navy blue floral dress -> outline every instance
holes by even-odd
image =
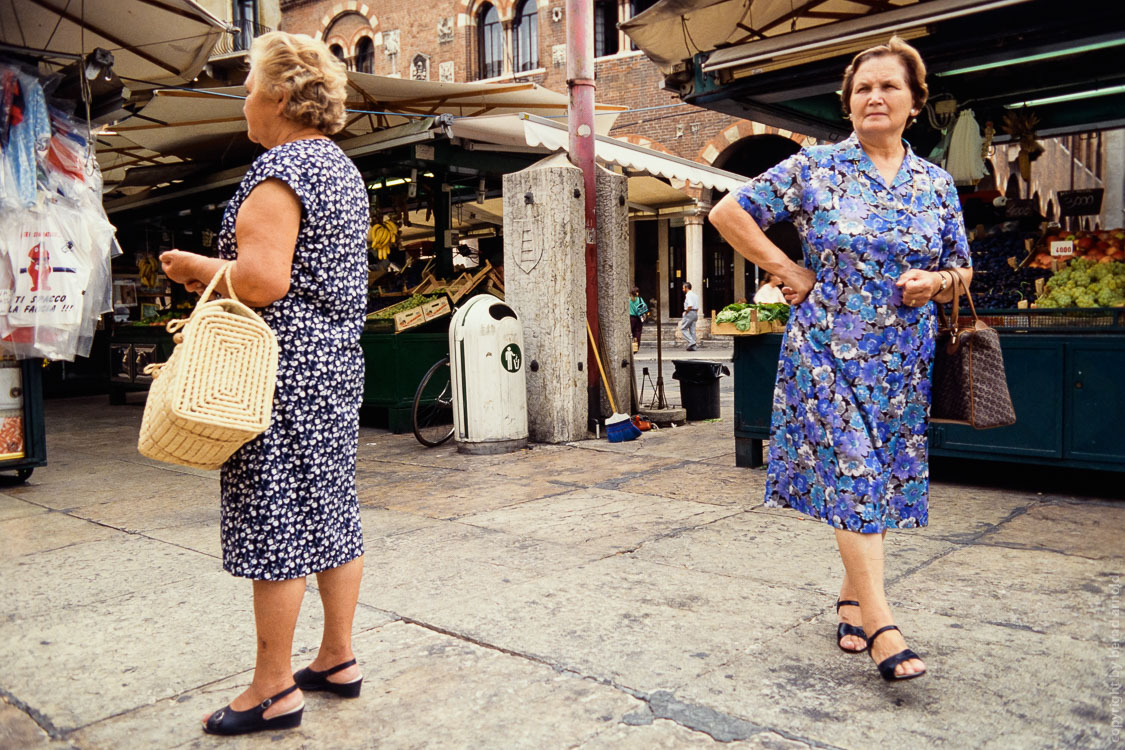
[[[737,200],[763,229],[778,221],[792,221],[803,238],[806,266],[817,274],[810,296],[792,310],[783,343],[774,396],[765,505],[794,508],[839,528],[867,533],[928,525],[928,479],[927,430],[936,323],[935,302],[916,308],[903,305],[897,279],[909,268],[932,270],[971,265],[956,189],[948,173],[914,155],[909,145],[901,169],[889,187],[853,135],[838,145],[807,147],[736,191]]]
[[[285,297],[258,311],[279,338],[279,367],[270,428],[236,452],[221,469],[222,502],[221,531],[224,568],[234,575],[263,580],[286,580],[337,567],[364,554],[355,481],[359,407],[362,395],[364,363],[359,343],[366,311],[368,202],[363,181],[356,167],[330,139],[310,139],[281,144],[255,160],[225,212],[218,240],[219,256],[236,260],[235,222],[240,206],[255,186],[267,179],[280,179],[294,191],[302,206],[302,217],[293,260],[290,289]]]

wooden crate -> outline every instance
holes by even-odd
[[[421,307],[426,321],[430,321],[451,313],[451,305],[448,297],[443,296],[439,298],[423,304]]]
[[[395,314],[394,319],[395,333],[423,324],[427,320],[422,306],[418,306]]]
[[[711,322],[711,335],[732,335],[736,336],[753,335],[760,335],[769,333],[784,332],[786,325],[777,321],[762,322],[756,321],[757,313],[756,310],[753,315],[754,320],[746,331],[741,331],[732,323],[716,323],[714,311]]]

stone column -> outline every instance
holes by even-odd
[[[697,214],[684,217],[685,231],[685,279],[692,284],[692,288],[700,297],[702,305],[703,302],[703,226],[704,216]]]
[[[1125,185],[1125,130],[1121,128],[1102,132],[1102,147],[1104,151],[1104,168],[1102,173],[1105,190],[1101,220],[1102,229],[1115,229],[1125,226],[1125,196],[1123,196],[1123,185]]]
[[[662,324],[670,320],[670,306],[669,295],[671,287],[669,253],[669,246],[668,235],[669,223],[667,219],[658,219],[658,265],[661,287],[660,308],[657,312],[657,324]]]
[[[505,299],[522,319],[527,373],[529,439],[537,442],[560,443],[586,438],[588,407],[586,360],[586,332],[584,206],[582,172],[562,155],[555,155],[519,172],[503,176]]]
[[[753,293],[748,294],[745,281],[746,267],[746,259],[732,248],[733,258],[733,296],[735,300],[745,298],[748,302],[752,300]]]
[[[630,389],[628,364],[631,353],[631,335],[629,321],[629,293],[632,277],[629,272],[629,229],[627,199],[627,178],[598,166],[597,171],[598,306],[602,342],[599,346],[603,365],[613,382],[617,412],[628,413],[630,406]],[[612,414],[609,402],[603,393],[602,401],[603,417]]]

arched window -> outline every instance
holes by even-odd
[[[515,52],[514,71],[521,72],[533,70],[539,67],[537,15],[537,0],[524,0],[519,7],[516,14],[513,30]]]
[[[338,44],[331,44],[330,49],[331,53],[341,61],[347,62],[344,52],[343,48]]]
[[[355,68],[358,72],[367,73],[374,73],[374,46],[372,40],[368,37],[361,37],[356,44],[355,64]]]
[[[618,6],[616,0],[594,0],[594,45],[596,57],[611,55],[617,53],[619,48],[617,24],[618,18]]]
[[[492,78],[500,75],[502,68],[502,43],[503,33],[498,12],[494,6],[486,4],[481,7],[477,17],[478,31],[478,78]]]

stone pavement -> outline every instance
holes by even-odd
[[[203,735],[198,719],[233,698],[249,681],[254,655],[250,585],[220,570],[216,474],[149,462],[134,451],[142,404],[135,395],[126,406],[108,407],[104,397],[47,402],[49,466],[36,471],[27,485],[0,487],[0,748],[559,748],[643,750],[654,748],[1122,748],[1121,631],[1125,505],[1110,498],[1118,478],[1082,496],[1079,475],[1044,490],[1007,475],[1016,490],[981,483],[934,482],[929,529],[888,534],[888,589],[909,644],[926,658],[930,674],[905,684],[885,685],[867,655],[849,656],[836,649],[833,605],[842,571],[829,527],[788,512],[761,508],[764,472],[735,467],[730,420],[668,428],[623,445],[593,440],[493,457],[468,457],[371,428],[361,431],[359,478],[368,555],[354,639],[366,682],[356,702],[308,694],[304,724],[296,731],[229,739]],[[318,642],[320,607],[310,590],[297,631],[295,667],[307,663]]]

